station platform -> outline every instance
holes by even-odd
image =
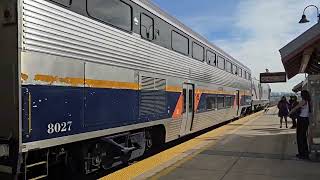
[[[297,159],[295,156],[297,149],[295,133],[295,129],[283,128],[279,129],[279,121],[276,108],[272,108],[267,112],[260,112],[238,120],[216,129],[162,152],[102,178],[103,180],[110,179],[151,179],[194,180],[199,179],[222,180],[315,180],[320,180],[320,163],[316,161],[304,160]],[[288,117],[288,127],[291,127],[291,122]]]

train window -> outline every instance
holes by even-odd
[[[207,110],[217,109],[215,108],[217,108],[216,97],[211,95],[210,95],[206,97],[206,106]]]
[[[210,65],[216,66],[216,62],[217,64],[216,59],[216,54],[210,51],[207,51],[207,63]]]
[[[225,106],[224,101],[225,103],[224,96],[218,96],[217,99],[217,108],[219,109],[223,109]]]
[[[237,75],[238,74],[238,70],[237,66],[233,64],[232,67],[233,74]]]
[[[207,101],[205,100],[200,100],[198,106],[197,112],[202,112],[206,111]]]
[[[218,66],[219,68],[224,70],[225,68],[225,59],[219,56],[218,57]]]
[[[180,34],[175,31],[172,31],[172,49],[176,51],[184,54],[187,55],[189,54],[189,39],[184,36]]]
[[[234,98],[230,96],[226,96],[225,99],[225,104],[226,108],[228,108],[232,106],[233,99]]]
[[[186,89],[183,89],[183,113],[187,112],[186,111]]]
[[[125,30],[130,31],[132,30],[132,7],[127,4],[121,1],[117,0],[87,0],[87,11],[90,16],[97,19],[102,21]]]
[[[247,79],[247,72],[245,70],[244,74],[244,78]]]
[[[194,108],[193,107],[194,103],[193,99],[194,97],[193,90],[189,89],[189,99],[188,104],[189,102],[189,112],[192,112]]]
[[[232,73],[232,64],[228,61],[226,61],[226,71]]]
[[[50,0],[52,1],[65,6],[70,6],[71,4],[71,0]]]
[[[153,18],[150,17],[145,14],[141,13],[143,14],[141,14],[140,33],[142,37],[149,40],[153,40],[154,38],[154,22]]]
[[[204,61],[204,47],[201,46],[194,42],[192,44],[193,48],[192,49],[192,57],[198,60],[203,61]]]

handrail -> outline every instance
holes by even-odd
[[[32,131],[32,109],[31,104],[32,106],[31,101],[32,99],[31,92],[29,92],[28,99],[29,108],[28,109],[28,133],[30,134]]]

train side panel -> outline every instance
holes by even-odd
[[[81,137],[92,138],[115,132],[107,129],[121,127],[123,131],[132,129],[124,127],[136,124],[141,124],[140,128],[148,126],[141,123],[151,122],[171,118],[179,97],[179,92],[167,92],[168,100],[160,107],[161,111],[147,116],[142,116],[139,108],[142,78],[156,78],[164,80],[164,88],[158,90],[166,91],[166,87],[181,87],[184,82],[190,81],[195,84],[200,81],[206,83],[219,82],[221,86],[211,87],[217,89],[231,86],[246,87],[250,82],[240,77],[235,77],[225,71],[208,66],[203,62],[197,61],[144,40],[128,33],[100,23],[47,2],[34,0],[25,0],[24,5],[24,37],[23,42],[25,51],[22,55],[22,73],[29,77],[23,80],[25,107],[24,111],[25,123],[29,112],[27,98],[31,94],[31,108],[33,131],[24,136],[24,151],[34,148],[52,146],[64,143],[68,143],[75,139],[79,140],[83,138],[59,138],[66,136],[87,133],[95,135],[91,136],[80,135]],[[47,143],[43,141],[54,138],[58,138]],[[185,60],[185,64],[181,64],[181,59]],[[96,131],[101,133],[88,133]],[[233,93],[238,89],[234,88]],[[166,124],[163,120],[161,124]]]
[[[260,83],[258,79],[253,78],[252,81],[252,110],[255,111],[260,110],[267,106],[270,102],[270,96],[271,90],[269,84]]]

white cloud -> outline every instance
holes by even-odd
[[[213,14],[207,14],[209,15],[204,15],[189,17],[184,18],[183,22],[184,22],[190,26],[196,32],[206,37],[210,36],[213,32],[214,31],[215,32],[222,31],[225,27],[226,24],[230,24],[233,23],[234,19],[233,17],[227,17],[225,16],[217,18],[217,15]]]
[[[256,77],[267,68],[271,71],[284,71],[283,66],[281,62],[280,55],[278,50],[314,24],[316,22],[312,22],[308,24],[297,24],[301,17],[303,9],[307,4],[318,3],[314,0],[310,1],[292,0],[241,0],[238,5],[236,12],[233,17],[232,33],[234,38],[226,40],[224,39],[217,39],[212,42],[228,52],[233,56],[251,68],[255,77]],[[292,87],[303,79],[301,75],[294,78],[285,84],[271,84],[273,91],[291,91]],[[316,9],[308,9],[307,15],[310,20],[317,20],[316,14],[311,13]],[[243,33],[248,35],[243,39]]]

